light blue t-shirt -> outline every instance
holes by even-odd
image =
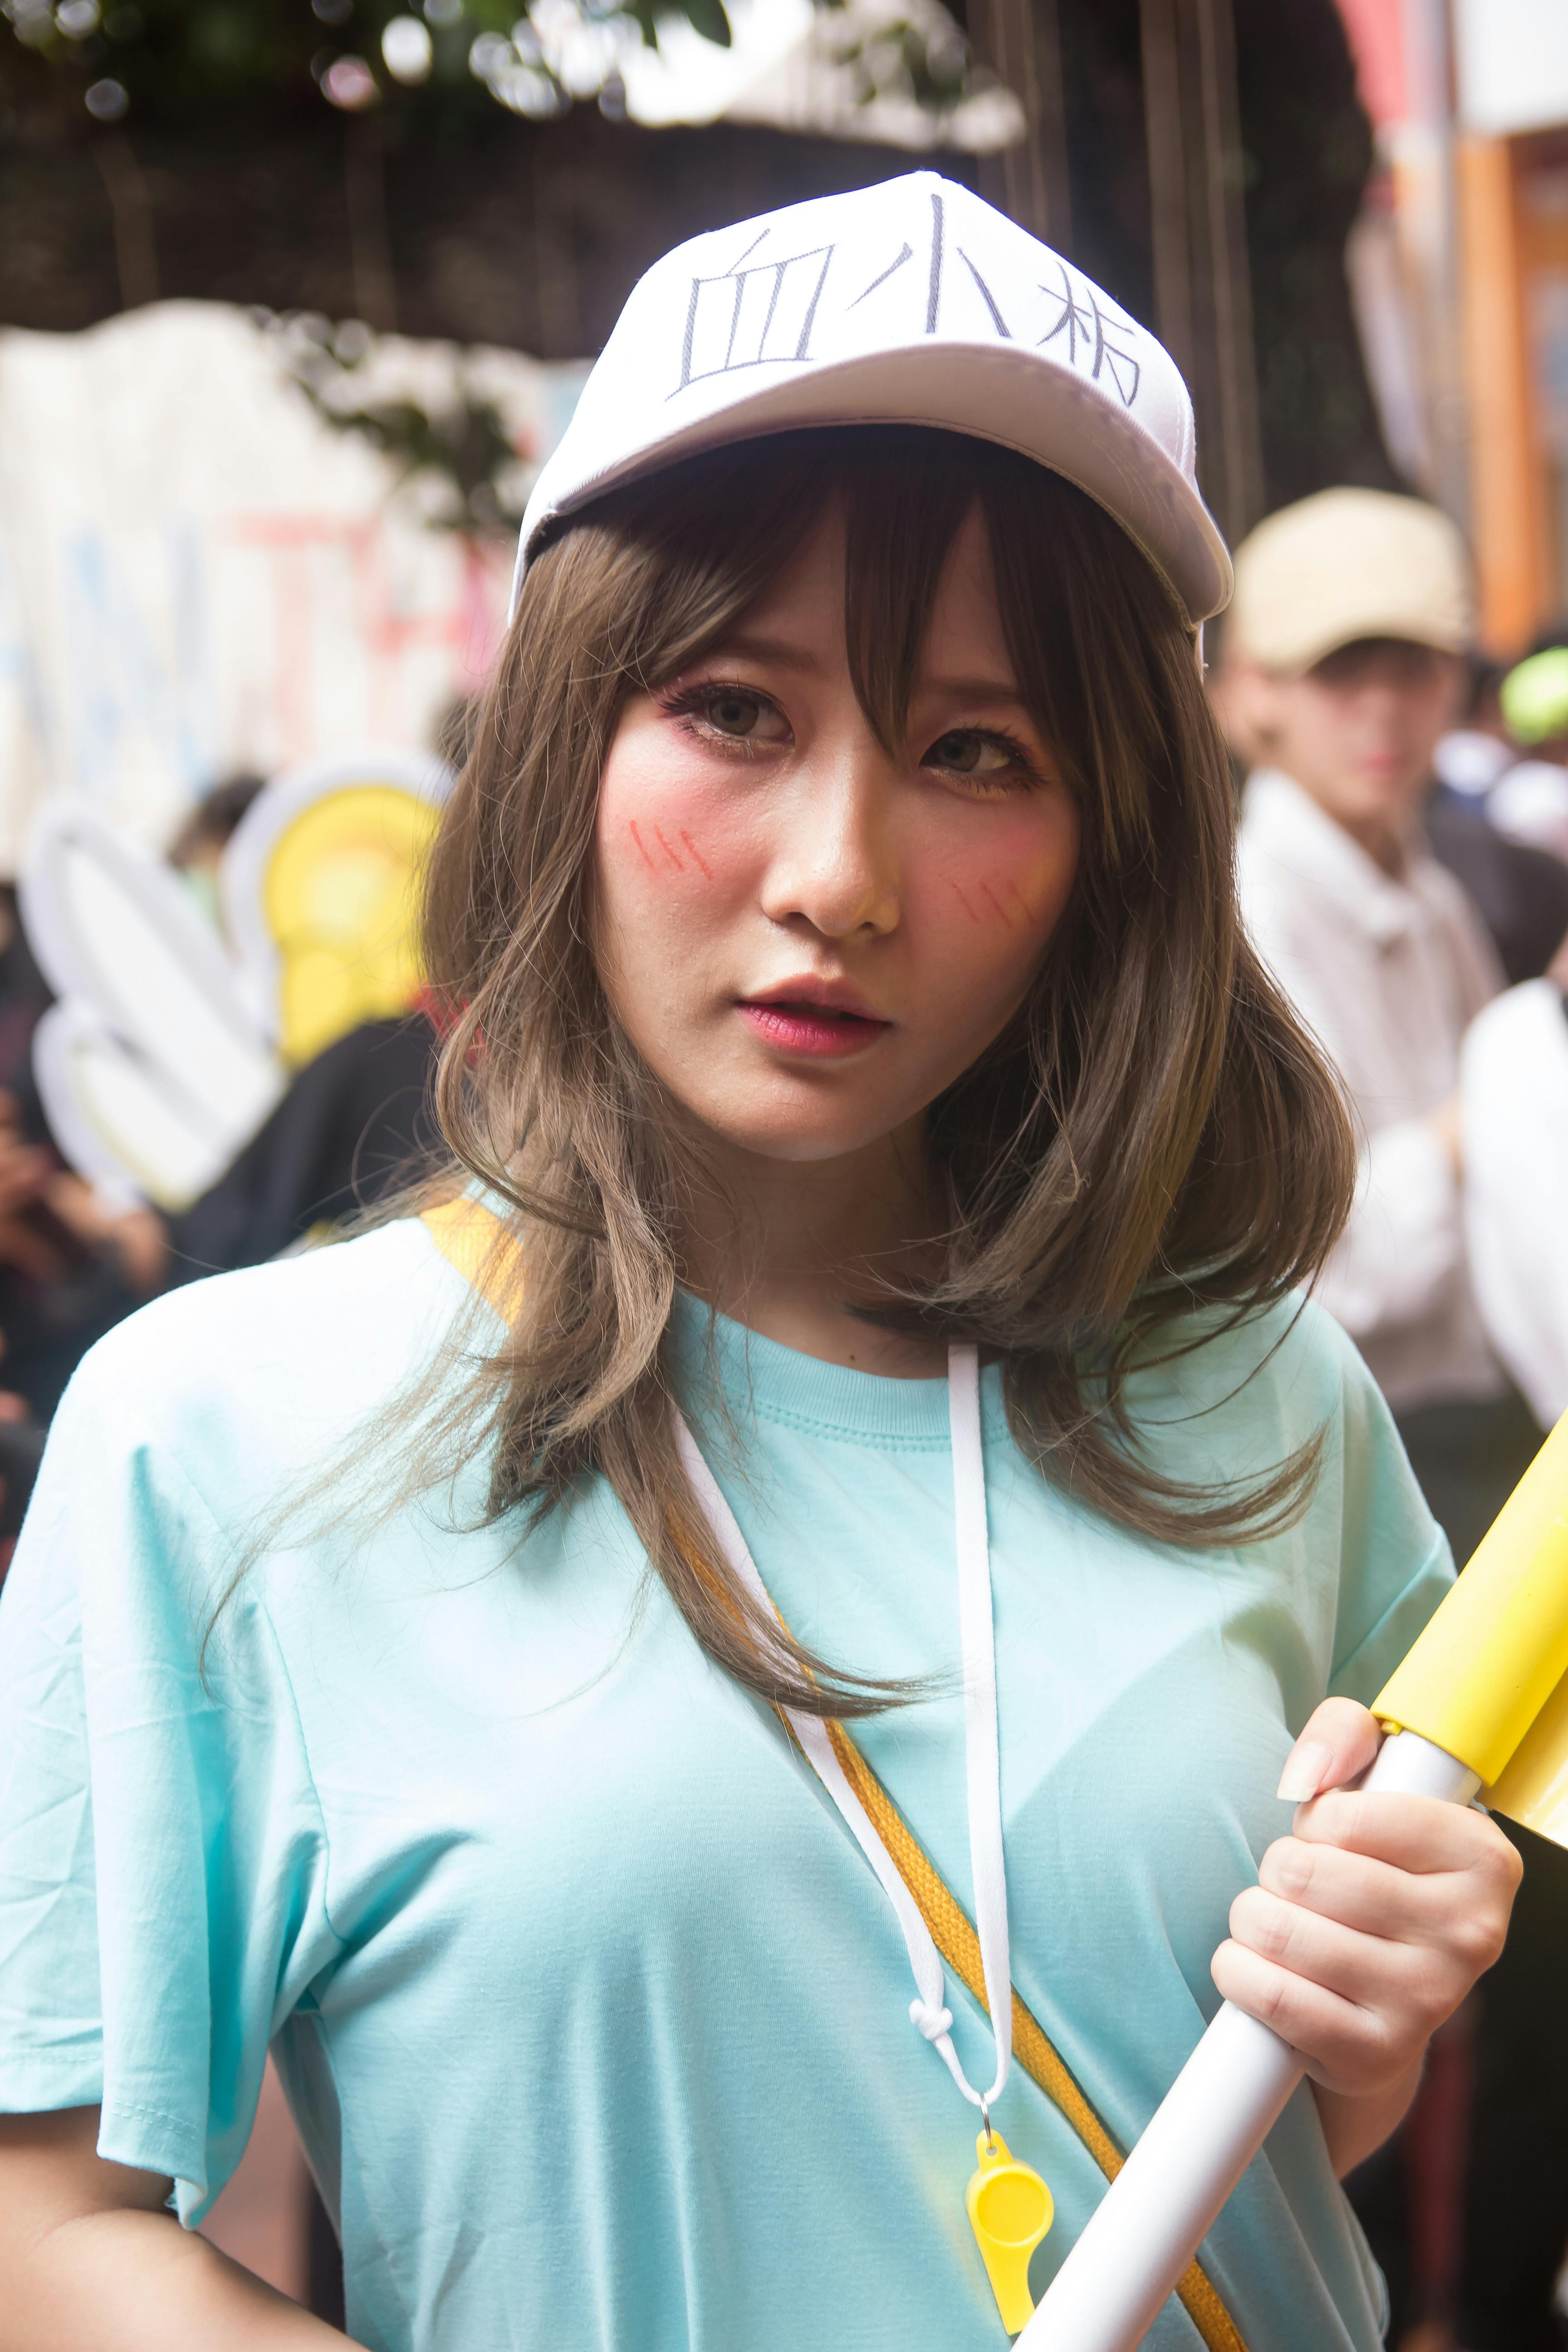
[[[963,2210],[974,2119],[908,2017],[911,1986],[893,1912],[838,1816],[771,1713],[710,1663],[672,1608],[602,1483],[535,1527],[475,1528],[486,1465],[370,1528],[330,1492],[279,1539],[277,1499],[387,1413],[453,1320],[464,1286],[414,1220],[296,1260],[189,1286],[143,1310],[93,1349],[63,1403],[0,1611],[0,2110],[103,2104],[102,2153],[175,2179],[181,2215],[199,2219],[243,2149],[270,2042],[345,2246],[350,2335],[376,2352],[998,2351],[1001,2325]],[[1240,1550],[1184,1550],[1131,1538],[1050,1488],[1011,1444],[994,1370],[983,1389],[1014,1968],[1017,1984],[1118,2138],[1132,2141],[1217,2005],[1208,1969],[1232,1898],[1290,1814],[1271,1794],[1292,1734],[1327,1690],[1371,1696],[1439,1599],[1451,1568],[1364,1367],[1325,1316],[1292,1303],[1138,1381],[1152,1455],[1184,1479],[1258,1474],[1324,1426],[1322,1473],[1298,1527]],[[836,1664],[947,1679],[941,1694],[859,1728],[869,1759],[963,1902],[970,1903],[946,1386],[837,1370],[718,1322],[683,1302],[677,1349],[697,1427],[784,1618]],[[1381,2291],[1302,2090],[1215,2226],[1205,2258],[1249,2345],[1274,2352],[1374,2351]],[[1101,2193],[1096,2165],[1044,2095],[1016,2067],[995,2120],[1054,2188],[1058,2217],[1032,2273],[1039,2293]],[[950,1982],[960,2055],[985,2080],[990,2036],[976,2005]],[[1190,2352],[1196,2335],[1173,2303],[1148,2342]],[[707,1386],[714,1365],[748,1459],[739,1467]],[[203,1636],[269,1513],[273,1537]]]

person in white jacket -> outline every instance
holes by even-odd
[[[1486,1208],[1504,1140],[1480,1080],[1499,1056],[1461,1052],[1477,1014],[1514,1030],[1551,981],[1498,998],[1503,977],[1475,905],[1427,848],[1421,825],[1436,744],[1459,707],[1472,618],[1465,549],[1447,519],[1417,500],[1343,488],[1320,494],[1268,518],[1237,551],[1236,598],[1226,620],[1221,711],[1234,743],[1255,763],[1245,790],[1237,862],[1243,912],[1254,941],[1342,1075],[1362,1134],[1358,1193],[1347,1233],[1321,1276],[1318,1295],[1354,1337],[1391,1404],[1416,1474],[1462,1567],[1529,1461],[1542,1433],[1490,1346],[1476,1301],[1475,1270],[1488,1278]],[[1555,2340],[1550,2305],[1568,2226],[1568,2186],[1560,2156],[1568,2120],[1568,2037],[1557,1992],[1568,1922],[1568,1870],[1555,1850],[1519,1832],[1528,1866],[1507,1950],[1481,1988],[1457,2330],[1466,2352],[1514,2352]],[[1389,2278],[1394,2306],[1389,2341],[1422,2315],[1403,2294],[1409,2200],[1396,2142],[1351,2179],[1352,2198]]]
[[[1243,911],[1256,944],[1342,1073],[1362,1137],[1360,1184],[1350,1226],[1321,1277],[1318,1295],[1355,1339],[1394,1411],[1415,1466],[1461,1561],[1468,1556],[1540,1436],[1489,1344],[1476,1303],[1465,1234],[1460,1047],[1470,1021],[1502,989],[1502,973],[1479,915],[1462,887],[1429,853],[1420,826],[1436,745],[1458,707],[1472,618],[1465,550],[1451,524],[1433,508],[1384,493],[1351,489],[1321,493],[1268,519],[1237,551],[1237,594],[1225,641],[1227,712],[1261,756],[1246,786],[1237,857]]]

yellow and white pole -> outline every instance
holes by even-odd
[[[1468,1802],[1482,1787],[1501,1810],[1562,1839],[1568,1803],[1568,1414],[1536,1457],[1456,1585],[1373,1705],[1388,1736],[1363,1786]],[[1224,2003],[1086,2227],[1017,2342],[1018,2352],[1135,2352],[1303,2074],[1295,2053],[1257,2020]]]

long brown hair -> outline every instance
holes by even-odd
[[[1231,782],[1184,619],[1150,562],[1087,496],[1037,465],[985,443],[922,428],[880,426],[794,433],[708,453],[590,505],[536,557],[435,850],[427,897],[428,971],[458,1017],[440,1063],[438,1116],[456,1160],[510,1208],[490,1278],[510,1283],[506,1341],[477,1362],[434,1426],[437,1445],[480,1420],[493,1446],[489,1510],[552,1507],[591,1471],[606,1478],[694,1635],[727,1670],[771,1700],[841,1717],[889,1704],[896,1686],[833,1671],[750,1604],[710,1541],[673,1444],[666,1331],[679,1276],[678,1236],[698,1173],[656,1080],[613,1019],[592,956],[588,902],[598,784],[626,697],[666,682],[732,627],[834,499],[846,518],[847,657],[860,706],[885,747],[900,744],[934,594],[959,524],[976,503],[985,520],[1014,675],[1081,810],[1081,852],[1072,896],[1020,1015],[928,1113],[932,1179],[947,1206],[947,1261],[938,1279],[890,1297],[885,1313],[998,1354],[1014,1436],[1044,1474],[1126,1528],[1163,1542],[1240,1544],[1287,1522],[1301,1503],[1317,1458],[1310,1444],[1248,1487],[1187,1488],[1143,1461],[1125,1396],[1130,1367],[1273,1300],[1310,1276],[1348,1211],[1354,1155],[1337,1087],[1245,940],[1235,904]]]

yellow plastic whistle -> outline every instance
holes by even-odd
[[[1054,2217],[1054,2201],[1047,2185],[1031,2167],[1016,2161],[1000,2136],[981,2134],[976,2138],[977,2168],[966,2189],[966,2210],[994,2293],[1005,2330],[1013,2336],[1026,2326],[1036,2308],[1026,2282],[1030,2257],[1049,2230]]]

